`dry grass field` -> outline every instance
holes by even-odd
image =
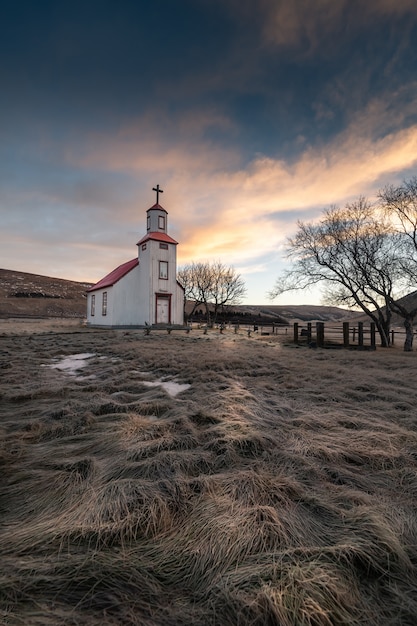
[[[194,331],[190,333],[92,330],[75,325],[56,328],[11,324],[0,328],[1,525],[0,623],[12,626],[134,626],[246,626],[415,625],[417,621],[417,356],[394,348],[372,352],[298,349],[283,342],[285,337]]]

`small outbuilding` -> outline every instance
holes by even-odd
[[[168,213],[159,203],[159,195],[162,191],[157,184],[155,189],[157,196],[157,203],[147,210],[146,225],[146,234],[138,241],[138,256],[124,263],[112,271],[87,290],[87,325],[93,327],[121,328],[160,325],[183,325],[184,290],[177,280],[177,270],[176,251],[178,242],[168,235]]]

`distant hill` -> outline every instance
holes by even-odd
[[[398,300],[401,304],[406,306],[408,312],[413,309],[417,308],[417,291],[415,291]],[[403,325],[403,318],[402,318],[396,314],[393,314],[393,323]]]
[[[48,317],[81,318],[86,317],[86,290],[93,284],[67,280],[5,269],[0,269],[0,317]],[[231,317],[235,316],[249,322],[256,321],[287,323],[295,320],[306,321],[343,321],[361,314],[336,307],[305,305],[294,306],[288,305],[239,305],[228,311]],[[187,303],[188,312],[192,309],[193,303]]]
[[[297,321],[305,322],[310,321],[346,321],[358,317],[359,313],[331,306],[297,305],[238,305],[231,307],[227,307],[227,319],[231,320],[235,319],[241,322],[256,323],[287,323]],[[203,306],[199,306],[192,318],[196,320],[205,318]],[[186,310],[188,314],[191,312],[194,302],[187,302]]]
[[[22,272],[4,269],[0,269],[0,317],[50,317],[81,318],[86,316],[86,291],[92,283],[83,283]]]
[[[349,320],[357,316],[357,312],[351,311],[337,307],[329,306],[301,305],[262,305],[256,306],[243,305],[240,307],[235,307],[254,315],[259,315],[273,318],[278,317],[293,321],[340,321]]]
[[[417,291],[414,291],[399,299],[398,300],[399,303],[406,307],[407,311],[410,311],[417,308]],[[391,323],[394,326],[399,326],[403,327],[404,321],[402,317],[395,313],[393,313]],[[361,313],[358,321],[365,321],[369,319],[367,316]],[[385,307],[382,307],[382,310],[385,314]]]

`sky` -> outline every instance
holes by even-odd
[[[372,200],[383,186],[398,183],[417,174],[417,2],[413,0],[35,0],[2,0],[0,14],[0,267],[84,282],[94,282],[137,255],[136,242],[146,233],[146,210],[156,202],[153,186],[161,185],[160,203],[168,212],[168,231],[178,242],[178,266],[194,261],[221,261],[241,275],[247,286],[246,304],[265,304],[278,275],[287,268],[286,242],[297,230],[297,221],[315,221],[329,205],[342,205],[362,195]],[[321,304],[319,290],[280,295],[275,304]]]

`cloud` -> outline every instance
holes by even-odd
[[[135,245],[145,227],[145,210],[155,202],[152,187],[159,182],[164,192],[161,201],[169,213],[169,233],[179,241],[178,256],[181,264],[194,260],[219,259],[235,266],[241,272],[253,267],[252,273],[261,273],[267,258],[276,259],[283,250],[286,237],[294,233],[297,219],[313,220],[331,203],[342,204],[361,194],[373,196],[377,189],[417,163],[417,124],[414,119],[416,85],[411,85],[393,94],[390,100],[373,99],[360,113],[350,114],[348,126],[329,140],[309,145],[307,138],[297,146],[299,152],[289,160],[259,153],[246,163],[237,143],[230,147],[211,141],[210,130],[234,130],[233,124],[227,117],[208,107],[200,114],[177,116],[175,124],[170,125],[168,118],[155,112],[124,125],[116,134],[106,133],[85,135],[84,141],[66,145],[62,152],[52,143],[45,142],[51,160],[60,160],[59,167],[68,168],[68,179],[55,178],[39,190],[33,189],[15,200],[15,206],[24,206],[28,213],[25,222],[36,242],[29,246],[29,241],[11,243],[7,253],[13,255],[13,245],[26,246],[34,260],[33,269],[42,274],[41,262],[36,259],[36,245],[49,247],[41,252],[56,275],[83,280],[97,280],[117,265],[136,255]],[[7,216],[11,233],[18,238],[21,227],[22,212]],[[66,252],[58,263],[57,253],[61,244]]]
[[[211,132],[223,133],[232,130],[234,126],[231,120],[213,110],[186,111],[175,116],[169,114],[162,108],[152,110],[135,121],[125,125],[109,139],[107,135],[98,133],[89,135],[80,152],[79,143],[76,149],[68,150],[66,156],[69,163],[95,168],[102,168],[110,170],[127,172],[132,171],[153,172],[159,169],[175,171],[184,170],[194,172],[203,168],[212,171],[222,159],[227,158],[230,163],[236,164],[240,157],[236,150],[232,148],[217,147],[210,137]]]
[[[238,265],[244,257],[246,264],[267,253],[274,254],[295,227],[296,216],[303,212],[305,219],[314,218],[325,207],[333,203],[341,204],[360,194],[374,194],[381,182],[391,180],[395,174],[417,163],[417,123],[402,128],[414,106],[413,100],[399,112],[389,103],[375,99],[359,114],[352,118],[347,128],[325,144],[305,147],[292,162],[260,154],[244,166],[237,147],[232,149],[216,146],[205,138],[205,129],[212,124],[228,124],[227,120],[208,114],[199,121],[194,117],[179,123],[183,140],[167,139],[163,126],[149,126],[149,119],[123,129],[114,137],[103,135],[90,138],[90,143],[84,147],[77,166],[112,173],[121,171],[135,179],[141,190],[140,202],[132,201],[126,209],[120,208],[122,220],[127,224],[127,210],[131,220],[134,211],[140,220],[140,204],[146,209],[146,198],[152,198],[151,186],[159,182],[165,191],[162,202],[169,212],[173,236],[180,241],[179,255],[181,263],[199,259],[218,258]]]
[[[361,194],[373,194],[381,183],[392,179],[395,174],[417,163],[417,124],[407,129],[390,134],[375,141],[357,134],[351,134],[353,127],[319,150],[311,148],[305,151],[293,165],[266,157],[255,160],[247,170],[231,173],[226,176],[227,183],[217,176],[206,182],[219,203],[219,211],[213,215],[210,223],[200,230],[197,222],[187,229],[187,236],[183,238],[182,254],[187,260],[200,257],[221,256],[230,262],[239,263],[243,252],[246,260],[255,259],[261,254],[272,253],[282,247],[285,237],[295,230],[295,213],[303,209],[307,219],[316,217],[324,207],[334,203],[342,204]]]
[[[414,0],[369,0],[362,2],[355,0],[303,0],[294,0],[290,3],[286,0],[262,0],[263,14],[264,18],[263,31],[264,38],[267,43],[279,46],[302,46],[305,53],[316,52],[319,48],[324,52],[328,47],[323,45],[325,40],[343,37],[351,38],[352,33],[372,24],[375,20],[388,17],[393,18],[413,15],[417,16],[417,6]]]

